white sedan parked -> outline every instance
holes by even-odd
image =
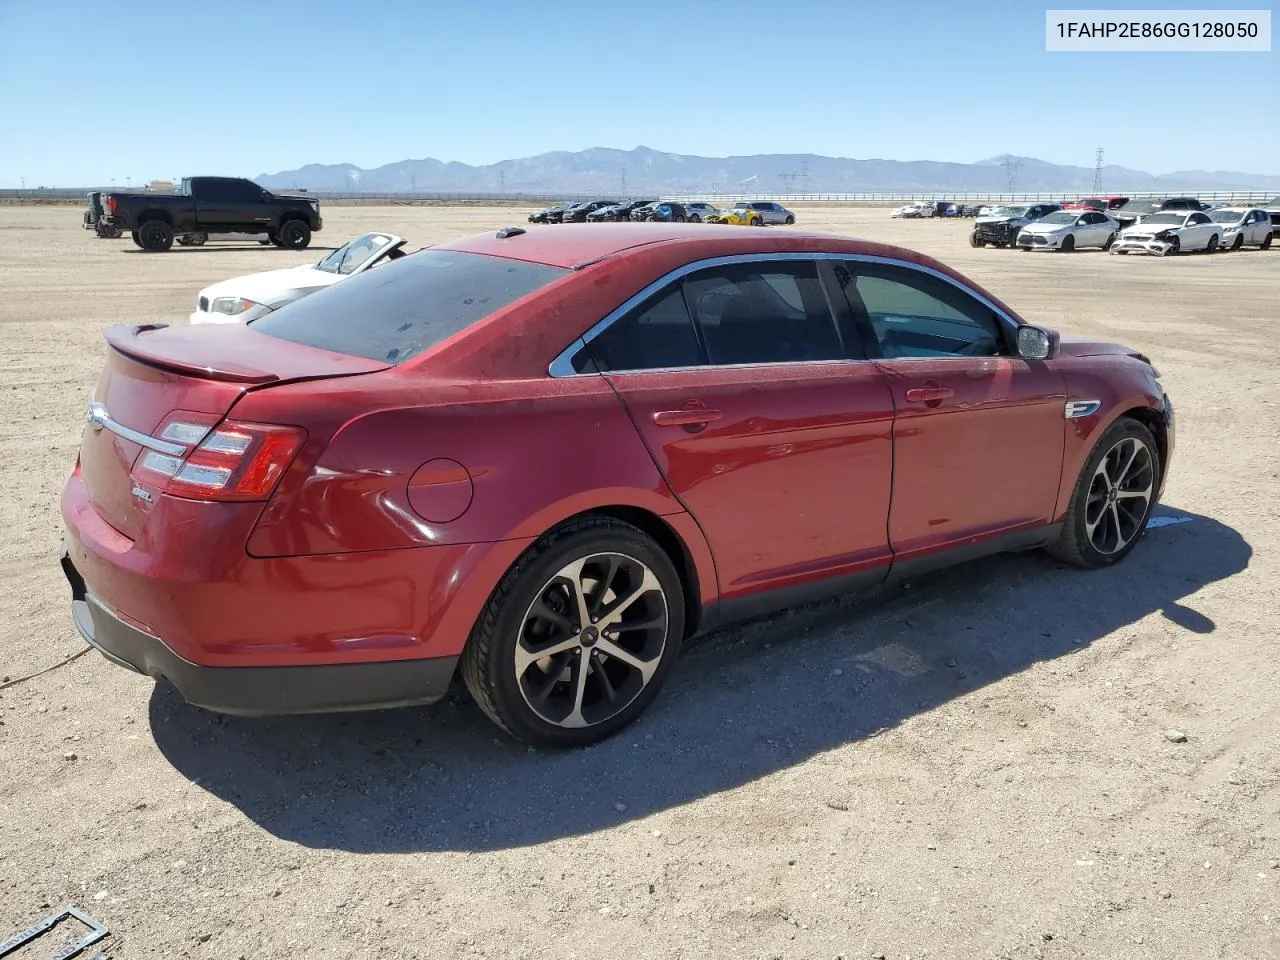
[[[891,218],[921,218],[930,217],[935,209],[935,203],[920,201],[906,204],[893,210],[890,214]]]
[[[1143,252],[1162,256],[1201,250],[1211,253],[1219,248],[1223,231],[1222,225],[1214,222],[1207,214],[1199,211],[1179,211],[1169,210],[1151,214],[1139,222],[1123,230],[1110,249],[1111,253]]]
[[[316,263],[240,276],[210,285],[198,293],[196,310],[188,317],[191,324],[251,322],[282,306],[377,265],[404,255],[402,248],[406,241],[395,235],[375,232],[361,235]]]
[[[1047,215],[1026,225],[1018,232],[1016,244],[1021,250],[1059,250],[1067,252],[1086,247],[1110,248],[1120,229],[1119,222],[1107,214],[1099,211],[1061,210]]]
[[[1273,233],[1272,219],[1267,212],[1259,208],[1233,207],[1223,207],[1210,211],[1209,215],[1212,220],[1223,227],[1221,246],[1228,250],[1238,250],[1245,246],[1258,246],[1262,249],[1270,249]]]

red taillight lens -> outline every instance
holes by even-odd
[[[111,215],[115,215],[117,208],[117,199],[115,195],[108,195],[106,202],[107,203],[107,207]]]
[[[227,421],[212,430],[212,416],[182,413],[169,416],[156,435],[160,439],[185,446],[184,454],[178,455],[152,450],[144,450],[134,471],[138,476],[162,487],[164,493],[189,499],[225,501],[266,500],[305,439],[305,432],[297,427]]]

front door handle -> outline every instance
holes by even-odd
[[[955,394],[952,389],[944,387],[933,381],[929,381],[920,387],[910,388],[905,391],[905,400],[914,403],[923,403],[935,405]]]
[[[655,425],[662,426],[702,426],[720,419],[722,415],[720,411],[703,408],[690,408],[660,411],[653,412],[652,419]]]

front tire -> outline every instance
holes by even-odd
[[[165,221],[153,220],[140,225],[136,235],[136,241],[142,249],[151,252],[164,252],[170,250],[174,241],[174,234],[172,226]]]
[[[1207,254],[1211,254],[1217,251],[1219,247],[1219,240],[1218,235],[1214,234],[1210,238],[1204,252]]]
[[[308,224],[303,221],[294,219],[287,221],[281,225],[278,235],[280,246],[285,249],[294,250],[301,250],[307,248],[311,242],[312,232]]]
[[[984,240],[980,239],[976,232],[970,234],[969,239],[969,244],[971,247],[978,248],[985,247],[986,243]]]
[[[785,225],[794,225],[795,221],[795,217],[792,215],[788,215],[785,219]]]
[[[1058,540],[1048,547],[1049,553],[1061,560],[1084,568],[1100,568],[1119,562],[1133,549],[1144,531],[1155,504],[1161,478],[1159,452],[1151,432],[1136,420],[1122,416],[1102,435],[1080,474]]]
[[[1069,253],[1075,251],[1075,244],[1074,235],[1068,234],[1063,240],[1060,246],[1060,251],[1064,253]]]
[[[1105,251],[1110,251],[1116,239],[1116,235],[1114,232],[1109,235],[1102,248]]]
[[[701,223],[701,216],[695,213],[689,217],[689,222],[694,223]]]
[[[1237,234],[1230,248],[1233,251],[1238,251],[1243,247],[1244,243],[1242,234]]]
[[[1272,244],[1272,241],[1274,234],[1270,232],[1264,239],[1260,247],[1261,250],[1269,250]]]
[[[684,595],[680,578],[669,556],[639,529],[613,519],[588,517],[568,523],[540,539],[503,577],[474,627],[460,661],[463,680],[482,711],[513,737],[550,748],[582,746],[608,738],[636,720],[656,695],[678,655],[684,632]]]

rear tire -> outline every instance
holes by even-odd
[[[298,250],[305,249],[310,243],[312,234],[311,229],[304,221],[294,219],[283,223],[278,234],[279,244],[283,249]]]
[[[576,747],[606,739],[636,720],[656,695],[678,655],[684,632],[684,594],[679,575],[669,556],[638,528],[612,519],[587,517],[567,523],[537,541],[502,578],[473,629],[461,659],[461,676],[480,709],[513,737],[547,747]],[[634,596],[620,615],[620,630],[610,631],[608,608]],[[592,621],[584,624],[583,608]]]
[[[764,223],[763,218],[759,216],[753,216],[749,221],[749,225],[756,226],[762,226]]]
[[[164,252],[170,250],[174,241],[174,234],[172,226],[165,221],[153,220],[141,224],[136,234],[136,241],[142,249],[152,252]]]
[[[701,216],[695,213],[689,217],[689,222],[694,223],[701,223]]]
[[[1153,436],[1144,425],[1128,417],[1120,417],[1099,439],[1079,475],[1058,540],[1047,547],[1048,552],[1060,560],[1085,568],[1100,568],[1119,562],[1132,550],[1144,532],[1154,506],[1161,481],[1159,452]]]
[[[140,237],[139,232],[135,230],[131,232],[131,238],[134,244],[140,248],[143,246]]]

